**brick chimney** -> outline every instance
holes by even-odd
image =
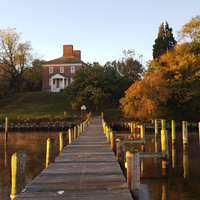
[[[74,50],[73,53],[73,55],[81,60],[81,51],[79,50]]]
[[[63,45],[63,57],[72,57],[73,55],[73,45]]]

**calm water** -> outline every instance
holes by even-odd
[[[200,200],[200,149],[198,136],[198,132],[189,132],[189,142],[187,150],[183,150],[181,133],[177,133],[177,140],[174,147],[171,146],[171,135],[169,135],[169,143],[170,159],[168,165],[168,169],[166,173],[163,172],[162,167],[162,160],[158,158],[151,158],[141,159],[141,192],[140,196],[142,200],[190,200]],[[40,132],[14,133],[9,133],[8,141],[6,146],[4,142],[4,133],[0,133],[0,200],[10,200],[11,181],[10,176],[11,157],[14,152],[27,152],[27,178],[29,182],[44,169],[45,165],[46,142],[47,138],[55,138],[57,146],[57,155],[58,153],[58,133],[48,132]],[[160,135],[156,140],[154,134],[155,133],[146,132],[146,143],[145,148],[141,145],[136,145],[126,144],[126,150],[138,149],[139,151],[154,152],[161,152]]]
[[[45,167],[46,147],[46,140],[49,138],[55,138],[56,140],[57,148],[56,146],[57,153],[58,155],[58,133],[48,132],[25,132],[21,133],[15,132],[10,132],[8,136],[8,140],[6,145],[5,146],[4,137],[4,133],[0,133],[0,200],[10,200],[11,184],[11,171],[10,173],[11,165],[11,156],[16,152],[26,152],[27,154],[27,181],[29,182],[35,178]]]
[[[183,149],[182,138],[182,133],[178,132],[177,135],[177,139],[174,147],[172,147],[171,136],[169,132],[169,149],[170,157],[167,170],[162,170],[162,158],[146,158],[141,159],[141,186],[140,199],[145,200],[200,200],[200,150],[198,132],[189,132],[189,136],[188,145],[186,150]],[[161,140],[159,135],[156,139],[154,133],[150,133],[146,132],[146,143],[145,148],[141,145],[135,144],[134,147],[130,144],[126,144],[126,150],[132,150],[133,148],[136,150],[148,152],[161,152]]]

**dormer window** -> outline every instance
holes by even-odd
[[[71,73],[75,73],[75,66],[72,66],[71,69]]]

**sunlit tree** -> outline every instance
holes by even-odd
[[[24,75],[27,68],[31,66],[32,59],[31,50],[31,46],[29,42],[22,42],[21,39],[21,34],[16,32],[16,30],[11,28],[6,28],[8,29],[4,29],[0,30],[0,64],[1,76],[0,78],[9,83],[9,91],[20,91],[24,80]]]

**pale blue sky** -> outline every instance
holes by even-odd
[[[62,56],[62,48],[63,44],[73,44],[75,50],[81,50],[82,54],[82,60],[85,62],[99,62],[103,64],[107,61],[119,59],[122,55],[122,50],[134,49],[137,53],[142,54],[145,61],[152,59],[152,47],[157,36],[158,29],[162,22],[168,21],[169,26],[173,28],[173,32],[175,37],[177,36],[177,31],[194,16],[200,13],[200,0],[8,0],[1,0],[0,23],[0,29],[4,29],[8,27],[15,28],[22,33],[22,37],[24,41],[30,41],[32,46],[39,55],[43,56],[43,59],[48,60],[54,59]]]

